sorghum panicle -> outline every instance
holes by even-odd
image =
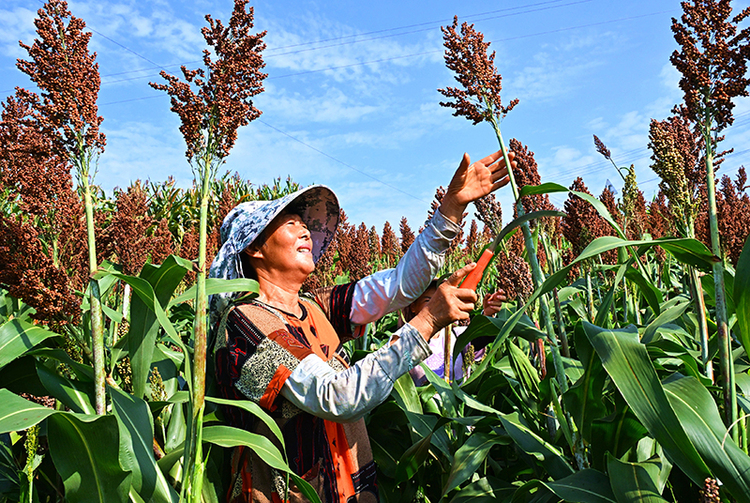
[[[401,218],[400,224],[399,226],[401,239],[400,237],[401,248],[402,254],[405,253],[414,241],[415,237],[414,233],[411,229],[405,216]]]
[[[453,116],[464,116],[475,124],[484,121],[499,121],[518,103],[517,99],[512,100],[506,108],[502,106],[500,95],[502,87],[502,79],[494,64],[495,53],[487,54],[490,42],[484,42],[483,34],[475,30],[473,24],[462,23],[459,35],[458,28],[458,18],[454,16],[454,20],[451,26],[441,27],[446,50],[444,56],[447,67],[455,73],[455,78],[462,88],[449,87],[437,90],[450,100],[439,105],[455,109]]]
[[[213,49],[216,59],[212,59],[210,50],[204,50],[203,60],[204,68],[193,70],[181,67],[184,81],[163,71],[159,73],[168,84],[150,83],[151,87],[165,91],[171,96],[172,111],[178,114],[181,120],[180,130],[187,145],[186,155],[189,160],[208,149],[214,152],[217,158],[224,159],[235,144],[238,129],[260,116],[261,111],[254,107],[252,98],[263,91],[262,81],[268,76],[260,71],[265,66],[261,53],[266,48],[263,38],[266,32],[251,34],[254,12],[252,7],[246,8],[248,0],[235,0],[233,12],[228,26],[208,15],[206,19],[209,25],[201,30],[207,45]]]

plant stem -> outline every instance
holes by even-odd
[[[549,340],[558,382],[561,392],[565,393],[568,389],[567,379],[552,321],[546,295],[539,297],[541,316],[544,323]],[[540,287],[544,280],[538,260],[535,246],[528,222],[524,222],[521,227],[523,234],[534,285],[535,289]],[[494,117],[490,120],[497,137],[508,173],[511,188],[519,217],[525,214],[508,155],[499,126]]]
[[[712,265],[715,287],[715,313],[720,350],[721,372],[721,384],[724,395],[724,403],[727,425],[733,425],[737,417],[737,405],[734,381],[731,346],[727,321],[724,276],[724,264],[721,250],[716,201],[713,159],[713,140],[711,136],[711,120],[708,116],[702,125],[705,145],[705,155],[707,179],[708,211],[712,253],[719,259]],[[732,436],[734,441],[738,442],[738,431],[737,427],[732,427]],[[706,114],[711,115],[708,106]]]
[[[98,267],[96,252],[95,231],[93,213],[93,205],[90,185],[88,159],[77,159],[81,181],[83,185],[87,230],[90,279],[89,283],[90,293],[90,310],[93,360],[94,372],[95,410],[97,415],[104,415],[106,411],[105,382],[104,353],[103,320],[100,294],[98,281],[94,277]]]
[[[195,319],[193,335],[193,382],[191,400],[192,416],[190,434],[192,441],[188,461],[186,476],[189,480],[188,501],[200,503],[204,468],[202,452],[202,422],[205,405],[205,388],[207,349],[207,324],[208,298],[206,294],[206,269],[207,223],[210,186],[213,172],[212,167],[214,159],[210,137],[207,148],[202,158],[198,160],[198,172],[200,176],[201,190],[199,230],[199,244]]]
[[[708,343],[708,326],[706,316],[706,309],[702,286],[699,278],[697,269],[689,265],[689,271],[696,314],[697,318],[701,344],[701,358],[707,377],[714,382],[714,375],[712,362],[709,358]]]

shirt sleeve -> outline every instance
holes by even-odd
[[[396,268],[380,271],[356,282],[352,296],[350,316],[351,324],[364,325],[380,318],[386,314],[405,307],[421,295],[443,265],[446,252],[451,241],[460,232],[460,226],[444,216],[438,209],[411,246],[400,260]]]
[[[310,355],[303,359],[286,380],[280,393],[295,406],[318,417],[339,422],[349,422],[357,420],[382,402],[389,396],[396,380],[424,359],[430,354],[429,346],[420,333],[410,325],[406,324],[394,334],[399,336],[398,340],[379,349],[345,370],[337,372],[317,355]]]

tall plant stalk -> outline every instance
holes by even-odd
[[[738,96],[748,96],[747,60],[750,55],[750,28],[739,29],[739,24],[750,15],[750,8],[746,8],[738,14],[733,16],[730,0],[692,0],[682,2],[683,14],[679,20],[672,18],[672,31],[680,48],[674,51],[670,60],[682,75],[680,86],[684,93],[685,106],[688,116],[694,123],[703,141],[708,203],[708,212],[711,246],[712,251],[717,258],[712,267],[715,285],[715,314],[720,350],[721,372],[721,384],[724,395],[725,422],[732,430],[733,440],[738,441],[738,430],[736,426],[737,408],[730,335],[728,329],[725,293],[723,255],[721,249],[716,201],[714,168],[716,146],[721,139],[719,132],[733,123],[733,99]]]
[[[20,42],[31,58],[30,62],[19,58],[17,66],[33,80],[42,92],[41,101],[32,93],[23,93],[29,100],[41,131],[51,142],[53,151],[62,158],[68,160],[75,168],[83,195],[85,208],[88,254],[89,294],[95,393],[95,411],[100,415],[106,413],[105,387],[103,319],[99,285],[95,277],[98,268],[95,238],[94,211],[91,190],[91,166],[104,148],[105,138],[98,130],[103,119],[97,115],[98,109],[96,104],[100,81],[95,55],[88,52],[88,42],[92,33],[84,32],[85,24],[81,19],[72,16],[64,0],[49,0],[38,12],[39,17],[35,20],[38,36],[31,47]]]
[[[98,267],[95,236],[94,212],[89,175],[89,160],[82,153],[80,158],[76,159],[76,163],[80,180],[83,190],[85,208],[88,246],[89,276],[89,293],[94,379],[95,401],[95,410],[98,415],[104,415],[106,411],[104,345],[104,337],[103,316],[99,283],[95,277]]]
[[[540,298],[540,313],[549,341],[556,373],[556,378],[562,394],[568,390],[567,378],[560,353],[560,349],[551,318],[547,296],[543,294]],[[511,168],[511,164],[498,121],[494,114],[489,114],[489,120],[496,134],[505,164],[508,168],[508,174],[511,188],[519,218],[525,214],[516,182]],[[540,287],[544,280],[536,252],[536,248],[528,222],[524,222],[521,227],[527,252],[527,257],[531,270],[535,289]],[[485,106],[491,111],[492,104],[485,96]]]
[[[713,263],[712,269],[715,287],[715,314],[719,344],[721,368],[721,385],[724,392],[724,405],[727,423],[732,429],[733,441],[738,442],[738,430],[735,425],[738,414],[737,402],[730,337],[727,318],[723,255],[721,249],[716,201],[713,159],[714,155],[713,148],[714,140],[711,135],[711,127],[712,123],[710,107],[706,107],[706,116],[702,126],[702,131],[705,143],[705,156],[707,180],[708,204],[708,213],[712,252],[720,259]]]

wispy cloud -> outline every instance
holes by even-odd
[[[24,7],[15,7],[10,9],[0,9],[0,52],[5,56],[16,58],[27,56],[26,52],[18,46],[19,41],[22,41],[30,46],[36,34],[33,21],[36,16],[36,10],[32,10]]]

